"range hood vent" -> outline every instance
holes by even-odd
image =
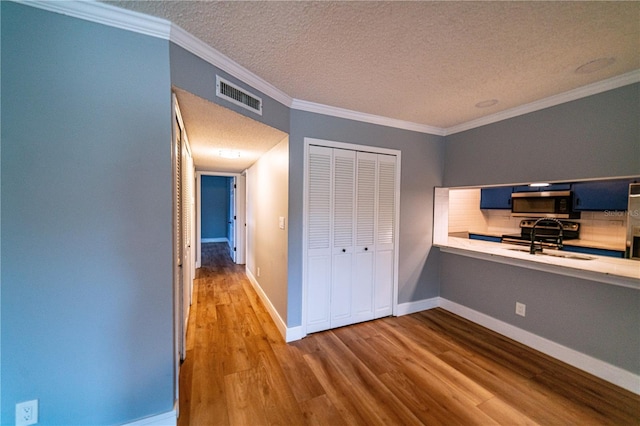
[[[258,115],[262,115],[262,99],[242,89],[217,75],[216,78],[216,96],[226,100],[258,114]]]

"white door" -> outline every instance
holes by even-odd
[[[376,242],[374,267],[374,318],[392,315],[393,287],[395,272],[395,261],[396,239],[395,235],[397,194],[396,187],[396,156],[379,154],[377,159],[378,163],[376,205],[377,218],[376,223]]]
[[[305,278],[307,292],[306,297],[307,333],[314,332],[378,318],[392,314],[396,256],[396,222],[397,196],[396,156],[309,145],[306,183],[306,222],[305,226],[307,245]]]
[[[236,177],[235,178],[235,193],[234,197],[235,201],[235,215],[236,220],[234,225],[235,231],[234,241],[235,245],[235,264],[246,264],[246,176],[241,175]]]
[[[228,226],[228,235],[229,247],[230,255],[234,262],[236,262],[235,239],[235,204],[236,194],[235,188],[236,186],[235,181],[235,177],[229,179],[230,190],[230,194]]]
[[[331,316],[330,327],[333,328],[342,326],[353,322],[353,312],[354,296],[352,292],[354,277],[354,231],[355,209],[355,174],[356,152],[349,150],[334,149],[332,153],[332,163],[333,167],[332,180],[332,217],[331,225],[332,231],[331,288],[330,304]]]
[[[305,279],[307,283],[306,308],[307,317],[306,324],[308,333],[329,329],[331,325],[331,243],[331,228],[332,158],[332,148],[310,146],[308,154],[306,206],[307,204],[306,225],[307,255],[306,275]]]
[[[194,184],[194,170],[193,161],[189,147],[188,140],[185,136],[182,148],[182,171],[183,175],[182,182],[182,211],[183,217],[182,221],[183,243],[183,256],[182,269],[183,277],[182,300],[182,342],[182,359],[186,358],[186,340],[187,326],[192,297],[193,281],[193,246],[192,242],[193,230]]]
[[[373,266],[375,251],[374,236],[375,232],[376,186],[376,178],[377,154],[357,152],[356,203],[356,216],[355,229],[356,241],[355,250],[354,279],[352,287],[353,301],[352,307],[353,311],[353,323],[373,319]]]

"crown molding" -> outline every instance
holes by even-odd
[[[584,86],[546,98],[500,112],[445,129],[445,135],[450,135],[515,117],[583,98],[621,87],[631,84],[640,82],[640,70],[634,70],[634,71]]]
[[[73,17],[170,41],[231,75],[237,79],[288,107],[293,109],[369,123],[441,136],[450,135],[529,113],[635,83],[640,82],[640,69],[610,79],[601,81],[566,92],[447,128],[442,128],[411,122],[295,99],[178,26],[167,20],[95,1],[12,0],[18,3]]]
[[[251,88],[259,91],[288,107],[291,107],[293,99],[287,94],[226,56],[217,50],[173,23],[171,27],[170,41],[199,57],[207,62],[228,73],[235,78],[251,86]]]
[[[442,136],[445,136],[445,129],[435,127],[427,125],[360,112],[311,102],[297,99],[294,99],[291,107],[292,109],[316,113],[363,122],[391,127]]]
[[[226,72],[236,78],[288,107],[292,106],[292,98],[282,91],[232,60],[175,24],[167,20],[95,1],[13,0],[17,3],[117,28],[170,41]]]
[[[94,1],[64,1],[30,0],[12,0],[17,3],[101,24],[150,36],[168,40],[170,36],[171,23],[167,20],[120,8],[107,4]]]

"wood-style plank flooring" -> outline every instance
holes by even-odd
[[[401,317],[391,317],[311,335],[299,341],[286,344],[246,277],[243,266],[234,265],[225,250],[226,244],[203,244],[203,266],[197,273],[187,339],[187,357],[181,368],[179,426],[196,425],[483,425],[501,424],[506,425],[640,425],[640,397],[557,361],[443,310],[435,309]]]

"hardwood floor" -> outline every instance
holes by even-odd
[[[443,310],[435,309],[401,317],[391,317],[315,334],[296,342],[286,344],[244,274],[244,266],[234,265],[225,250],[225,244],[203,244],[203,268],[198,269],[187,339],[187,357],[181,369],[179,426],[196,425],[414,425],[422,424],[502,425],[640,425],[640,397],[557,361]]]

